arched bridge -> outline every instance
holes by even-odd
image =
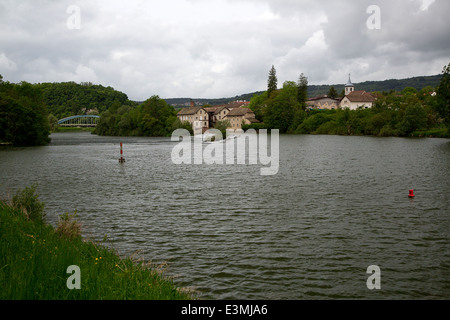
[[[95,127],[98,123],[100,116],[96,115],[75,115],[77,116],[73,116],[58,120],[58,125],[62,127]]]

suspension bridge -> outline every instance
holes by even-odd
[[[58,120],[58,125],[62,127],[96,127],[100,118],[100,116],[96,115],[77,115]]]

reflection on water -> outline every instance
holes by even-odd
[[[76,210],[85,227],[85,235],[101,240],[106,234],[110,244],[125,256],[140,250],[140,255],[157,263],[166,261],[179,286],[196,288],[203,298],[224,299],[332,299],[343,298],[386,299],[449,298],[450,261],[449,246],[449,169],[450,141],[443,139],[416,139],[322,136],[280,136],[280,168],[277,176],[260,176],[260,166],[240,165],[173,165],[170,157],[174,143],[168,138],[120,138],[100,137],[86,133],[61,133],[52,135],[52,143],[44,148],[0,149],[0,193],[4,194],[37,182],[41,198],[46,204],[48,222],[55,223],[59,213]],[[378,265],[381,270],[381,290],[369,290],[366,285],[369,265]],[[119,165],[120,141],[124,144],[125,164]],[[414,189],[416,198],[408,199],[409,189]]]

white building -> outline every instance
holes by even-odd
[[[372,94],[362,90],[360,91],[355,91],[355,87],[352,83],[349,74],[349,78],[347,83],[345,86],[345,94],[344,98],[340,101],[340,108],[347,108],[351,110],[355,110],[360,107],[365,108],[372,108],[376,100],[376,99]]]

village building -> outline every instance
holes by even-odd
[[[376,99],[372,94],[362,90],[360,91],[355,91],[355,87],[352,83],[349,74],[349,78],[347,83],[345,86],[345,95],[340,102],[340,108],[347,108],[351,110],[355,110],[360,107],[365,108],[372,108],[376,100]]]
[[[223,105],[219,106],[209,107],[204,107],[204,111],[205,110],[208,112],[209,118],[209,127],[213,128],[215,124],[220,121],[223,121],[231,109]]]
[[[230,110],[225,119],[229,121],[230,125],[229,129],[234,129],[234,130],[242,128],[242,124],[246,124],[259,123],[254,113],[251,109],[243,107],[238,107],[240,108],[234,108]]]
[[[229,129],[242,129],[242,123],[246,124],[259,123],[254,114],[249,108],[243,106],[248,106],[249,102],[245,101],[235,101],[227,104],[209,107],[198,107],[191,101],[190,107],[181,109],[177,114],[178,119],[183,122],[188,121],[192,126],[195,135],[202,134],[210,128],[214,128],[215,124],[220,121],[228,120],[231,123]]]
[[[312,109],[316,109],[323,110],[327,109],[328,110],[334,109],[338,109],[340,105],[340,99],[337,99],[331,98],[326,95],[322,95],[314,98],[308,99],[306,102],[306,107]]]
[[[376,99],[372,94],[362,90],[358,91],[355,91],[355,85],[351,81],[350,74],[349,77],[348,82],[345,84],[344,97],[339,99],[335,99],[327,96],[328,95],[322,95],[306,100],[306,107],[310,109],[326,110],[339,109],[343,109],[347,108],[351,110],[355,110],[360,107],[367,108],[372,108],[376,100]]]
[[[191,106],[188,108],[184,108],[180,110],[177,114],[178,119],[183,122],[187,121],[193,126],[194,134],[201,134],[206,131],[209,127],[209,114],[204,108],[195,106],[195,104],[191,102]]]

